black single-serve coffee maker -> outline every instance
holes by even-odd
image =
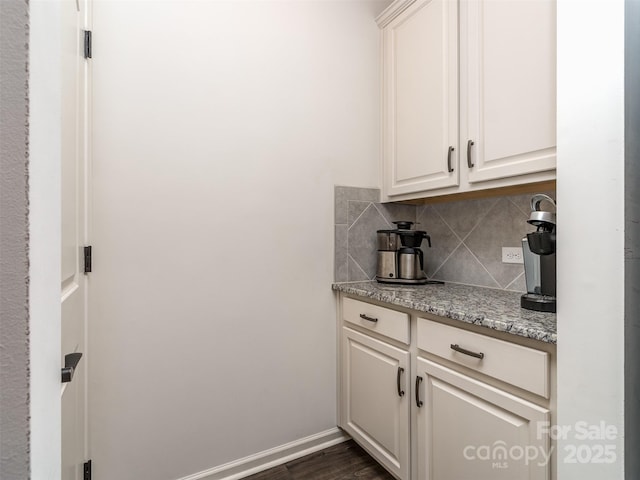
[[[541,211],[540,204],[544,201],[551,203],[555,208],[556,202],[548,196],[543,194],[536,194],[531,199],[531,211],[528,223],[537,227],[536,232],[527,234],[522,240],[523,253],[527,293],[521,296],[521,307],[531,310],[546,312],[556,312],[556,213]]]

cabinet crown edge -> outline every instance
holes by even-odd
[[[385,27],[399,15],[411,5],[417,1],[415,0],[396,0],[376,17],[376,21],[377,25],[381,28]]]

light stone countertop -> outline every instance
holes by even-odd
[[[335,283],[331,286],[333,290],[360,297],[372,299],[392,305],[396,305],[471,324],[482,326],[496,330],[553,344],[557,344],[556,314],[531,311],[520,307],[521,292],[516,292],[455,284],[408,286],[381,284],[374,281],[367,282]]]

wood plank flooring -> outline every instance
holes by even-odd
[[[365,480],[394,480],[394,478],[359,446],[352,439],[326,449],[245,478],[245,480],[348,480],[352,479]]]

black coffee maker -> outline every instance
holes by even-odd
[[[393,230],[377,230],[377,237],[378,248],[377,257],[377,271],[376,278],[377,282],[411,285],[418,285],[431,283],[424,272],[425,268],[425,262],[424,253],[420,247],[423,239],[427,240],[429,247],[431,247],[430,236],[424,231],[411,229],[414,222],[408,221],[395,221],[397,228]]]
[[[545,312],[556,312],[556,213],[542,211],[540,206],[543,201],[551,203],[555,210],[556,202],[548,196],[543,194],[536,194],[531,199],[531,211],[528,223],[537,227],[536,232],[528,234],[522,240],[523,253],[527,291],[521,298],[521,307],[526,309]]]

